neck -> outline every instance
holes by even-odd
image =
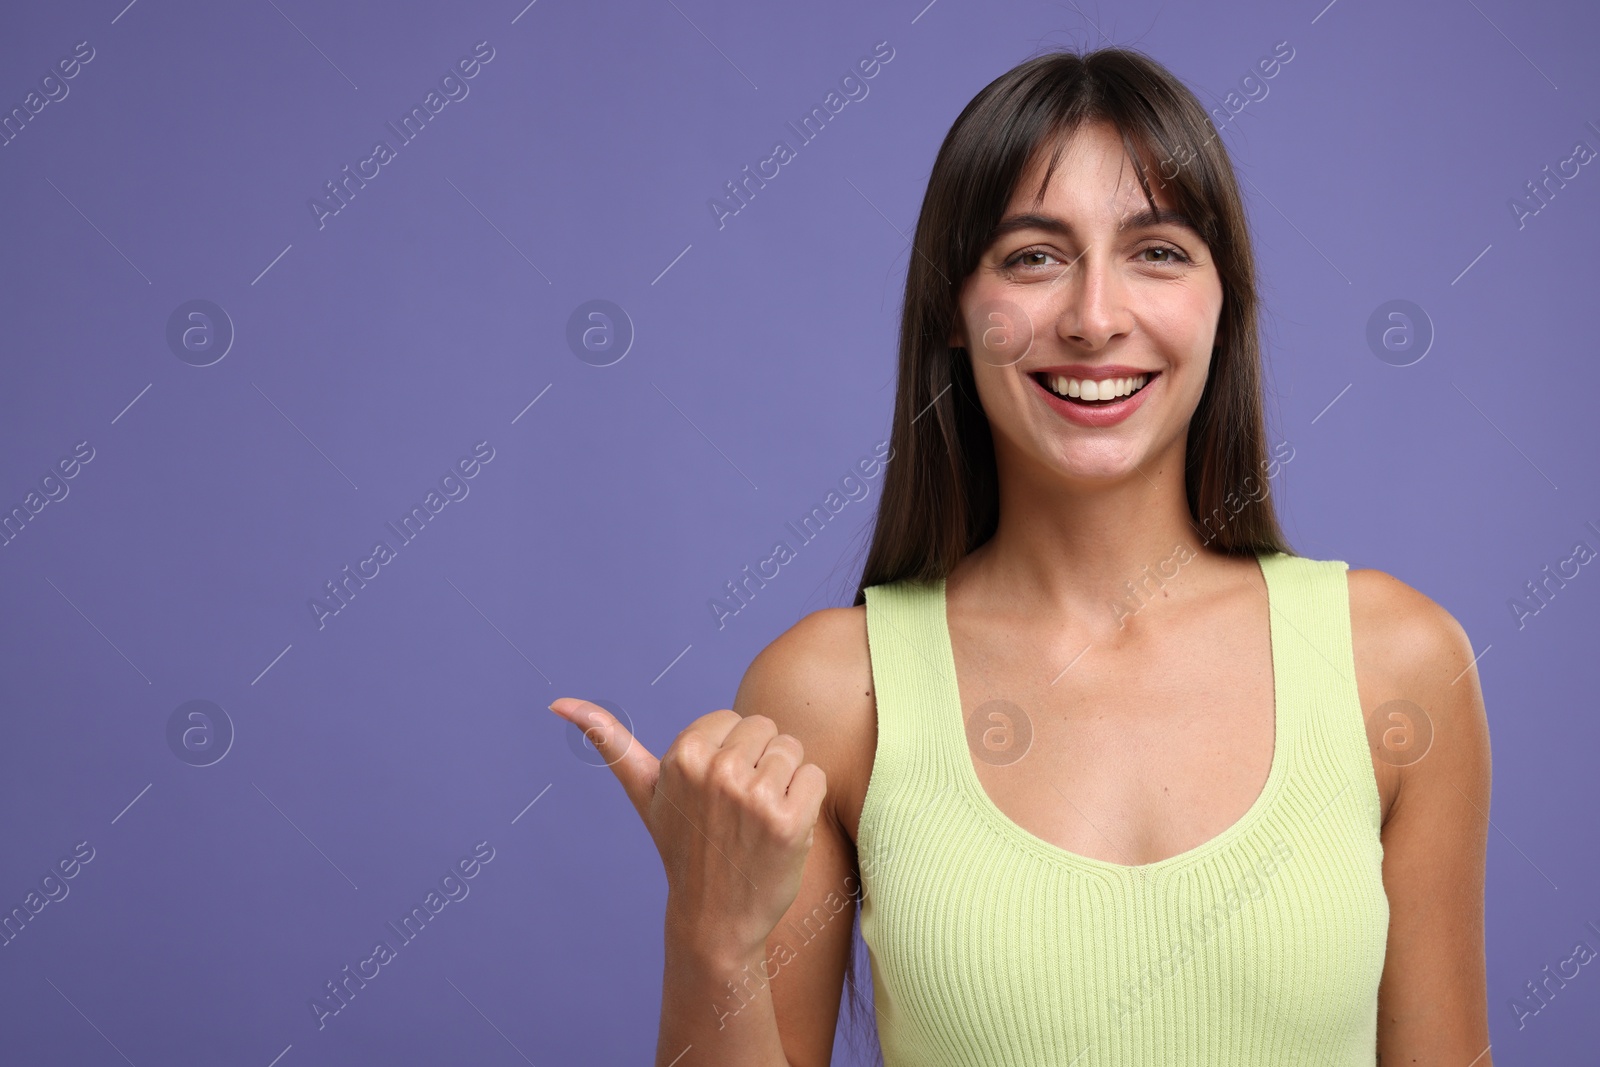
[[[1210,586],[1218,575],[1216,564],[1223,554],[1207,548],[1191,521],[1183,479],[1185,445],[1181,437],[1173,446],[1117,480],[1072,478],[1029,457],[1006,453],[1000,441],[995,442],[999,476],[999,519],[995,535],[966,558],[951,579],[952,589],[975,576],[997,612],[1099,620],[1116,628],[1151,597],[1180,598]]]

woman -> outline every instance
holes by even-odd
[[[693,721],[658,762],[601,708],[569,697],[550,708],[589,731],[651,831],[667,870],[666,975],[657,1064],[810,1067],[829,1063],[842,987],[852,971],[852,904],[869,950],[883,1058],[889,1067],[1042,1064],[1489,1064],[1482,907],[1490,768],[1487,729],[1469,639],[1448,612],[1389,575],[1289,553],[1267,487],[1294,446],[1268,448],[1263,415],[1253,259],[1234,173],[1202,105],[1160,65],[1130,49],[1030,59],[984,88],[956,120],[935,161],[909,261],[889,470],[855,606],[811,613],[757,656],[729,709]]]

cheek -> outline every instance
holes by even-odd
[[[1177,360],[1208,360],[1216,338],[1220,299],[1205,290],[1185,290],[1171,295],[1173,299],[1163,304],[1156,314],[1147,316],[1146,325],[1153,339],[1170,358]]]
[[[968,341],[967,348],[975,367],[982,365],[996,369],[1010,369],[1021,363],[1034,348],[1041,315],[1037,309],[1002,296],[982,298],[965,310]]]
[[[1027,400],[1026,390],[1033,387],[1016,368],[1004,368],[985,365],[981,360],[970,360],[978,402],[991,424],[1004,423],[1015,419],[1014,413],[1022,409]]]
[[[1174,370],[1181,369],[1185,371],[1198,361],[1209,356],[1211,334],[1191,317],[1182,315],[1175,315],[1169,319],[1153,320],[1147,318],[1145,322],[1147,336],[1162,360],[1170,364]]]
[[[981,360],[971,357],[969,352],[968,363],[974,380],[976,392],[981,405],[987,411],[993,410],[996,400],[999,399],[1003,384],[997,380],[1001,373],[1000,369],[988,366]]]

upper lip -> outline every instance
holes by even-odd
[[[1111,365],[1093,366],[1082,364],[1066,364],[1032,369],[1027,373],[1036,374],[1060,375],[1080,380],[1092,380],[1098,382],[1106,379],[1135,377],[1141,375],[1152,375],[1160,372],[1123,365]]]

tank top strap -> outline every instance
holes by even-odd
[[[915,826],[937,825],[940,805],[957,800],[955,756],[966,757],[964,748],[952,752],[951,726],[938,718],[956,684],[944,653],[943,582],[902,581],[867,587],[864,591],[870,659],[877,713],[877,743],[857,840],[864,874],[871,855],[880,849],[878,838],[886,823],[896,830],[890,835],[900,839]]]
[[[1263,553],[1257,557],[1268,583],[1275,670],[1284,674],[1275,687],[1284,703],[1279,719],[1294,738],[1291,759],[1303,795],[1325,797],[1327,804],[1349,804],[1363,812],[1374,833],[1381,830],[1381,809],[1355,674],[1347,563],[1341,560],[1319,560],[1283,553]]]

